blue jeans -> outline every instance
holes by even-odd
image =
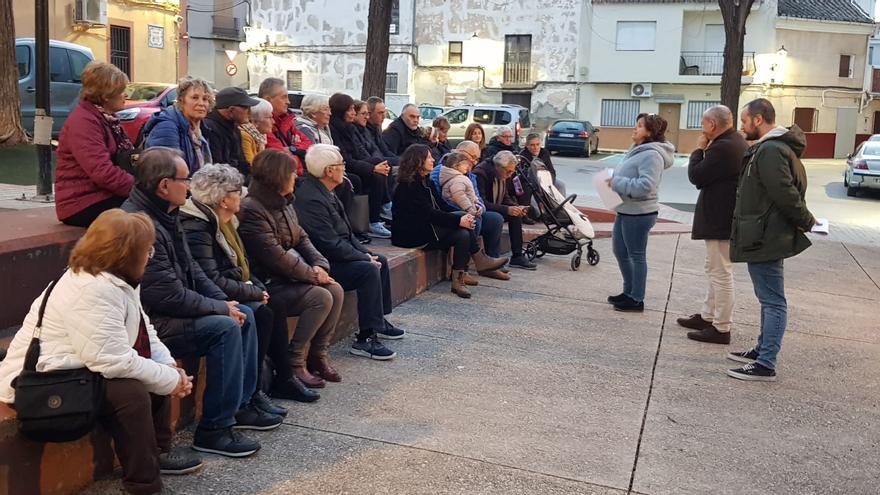
[[[479,236],[483,236],[485,252],[489,257],[500,257],[500,248],[501,238],[504,222],[504,218],[501,214],[491,211],[485,211],[477,220],[476,225],[474,230],[475,234],[472,238],[471,252],[475,253],[479,251]]]
[[[218,429],[230,427],[235,424],[235,414],[243,404],[248,402],[256,390],[258,369],[257,356],[257,336],[253,310],[245,305],[241,305],[237,308],[247,316],[244,326],[239,326],[237,322],[228,316],[214,315],[197,318],[193,320],[195,339],[198,346],[198,354],[206,357],[206,386],[203,403],[203,412],[199,427],[206,429]]]
[[[612,242],[613,253],[616,257],[623,280],[623,293],[637,302],[642,302],[645,296],[647,272],[646,251],[649,233],[657,220],[657,213],[646,215],[630,215],[618,214],[613,227]]]
[[[787,323],[787,303],[784,291],[784,264],[782,259],[774,261],[766,262],[753,262],[747,263],[748,269],[753,285],[756,296],[761,305],[761,329],[755,349],[758,353],[757,363],[774,370],[777,363],[777,355],[780,350],[783,336]]]

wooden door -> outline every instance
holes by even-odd
[[[667,121],[668,125],[666,135],[667,141],[674,145],[677,151],[678,148],[678,140],[680,127],[681,109],[681,103],[661,103],[659,106],[659,114]]]

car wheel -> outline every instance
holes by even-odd
[[[852,197],[857,197],[858,189],[854,187],[848,185],[847,190],[847,196]]]
[[[595,149],[594,147],[593,153],[598,153],[599,147],[599,141],[597,138],[596,142]]]
[[[585,155],[586,158],[590,158],[592,153],[589,141],[588,140],[586,148]]]

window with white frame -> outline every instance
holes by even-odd
[[[601,112],[600,125],[604,127],[633,127],[640,112],[640,100],[625,100],[603,99],[601,102]]]
[[[704,112],[711,107],[722,104],[720,101],[688,101],[687,126],[688,129],[700,129],[702,126],[702,117]]]
[[[398,93],[398,73],[386,73],[386,93]]]
[[[654,51],[656,44],[656,21],[618,21],[617,25],[616,40],[615,47],[617,51]]]

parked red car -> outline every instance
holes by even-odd
[[[141,129],[150,118],[156,113],[171,105],[176,101],[177,93],[177,85],[165,83],[131,83],[126,87],[127,101],[125,108],[116,114],[121,122],[121,126],[133,143],[135,142]]]

